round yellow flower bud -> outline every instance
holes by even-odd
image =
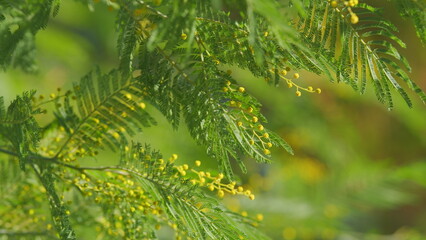
[[[224,197],[224,191],[223,190],[219,190],[218,192],[218,196],[221,198]]]
[[[352,24],[357,24],[359,21],[359,19],[357,15],[353,14],[352,16],[351,14],[351,19],[350,20]]]

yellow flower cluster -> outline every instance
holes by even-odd
[[[82,192],[84,196],[91,198],[95,202],[99,204],[105,203],[108,204],[115,203],[120,211],[114,213],[113,218],[101,219],[98,231],[103,230],[109,235],[119,237],[123,237],[126,228],[131,228],[132,230],[137,232],[142,231],[142,228],[138,228],[136,222],[136,216],[151,214],[159,218],[164,218],[163,211],[160,207],[158,202],[151,199],[149,195],[128,176],[124,176],[121,174],[115,174],[111,172],[106,172],[106,180],[99,180],[93,181],[91,177],[86,173],[82,173],[74,177],[70,182]]]
[[[225,84],[226,85],[223,89],[224,92],[238,92],[243,93],[245,92],[245,88],[244,87],[240,87],[234,88],[231,86],[231,82],[230,81],[226,81]],[[228,74],[230,74],[230,72],[232,71],[228,70]]]
[[[319,88],[315,89],[311,86],[305,87],[303,87],[297,84],[294,80],[296,80],[300,78],[300,74],[298,73],[294,73],[292,77],[292,78],[287,77],[289,71],[291,71],[291,68],[287,67],[285,69],[279,70],[273,69],[269,69],[269,73],[270,72],[274,74],[277,72],[280,78],[286,82],[289,88],[296,87],[296,93],[295,91],[296,96],[300,97],[302,94],[301,90],[304,91],[311,93],[321,93],[321,89]]]
[[[259,117],[255,115],[257,114],[252,106],[243,106],[242,102],[231,100],[229,104],[232,110],[236,111],[236,115],[240,115],[233,118],[233,119],[238,127],[241,128],[251,135],[247,142],[251,145],[255,145],[261,146],[265,155],[269,155],[271,153],[269,149],[273,146],[273,145],[269,138],[269,133],[267,133],[263,125],[259,123]],[[226,80],[224,90],[226,92],[235,92],[244,93],[246,88],[242,87],[232,87],[230,82]]]
[[[355,7],[360,2],[357,0],[351,0],[347,1],[335,0],[329,1],[331,6],[340,12],[339,8],[338,10],[339,4],[343,4],[343,6],[347,7],[347,9],[350,15],[350,20],[352,24],[357,24],[359,21],[359,17],[352,11],[351,7]]]
[[[352,7],[353,7],[357,5],[358,4],[358,0],[350,0],[348,1],[343,2],[346,3],[344,4]]]
[[[250,121],[249,119],[249,129],[251,129],[251,133],[252,135],[248,142],[251,145],[260,144],[263,149],[263,153],[266,155],[270,155],[271,151],[270,153],[269,147],[270,149],[273,145],[269,140],[269,133],[266,132],[264,126],[261,124],[253,124],[251,123],[256,123],[259,119],[255,116],[254,115]],[[237,121],[237,126],[244,128],[246,128],[241,121]]]
[[[236,182],[223,183],[224,176],[221,172],[217,176],[213,176],[210,172],[198,171],[190,167],[186,164],[179,166],[174,166],[182,176],[186,176],[188,170],[189,171],[196,174],[196,178],[189,180],[194,185],[205,186],[211,191],[217,190],[218,197],[224,197],[225,193],[229,193],[233,195],[246,195],[249,199],[254,200],[256,196],[249,190],[244,189],[242,186],[236,186]],[[201,164],[200,160],[195,161],[195,164],[198,168]]]
[[[62,104],[58,101],[61,99],[65,97],[69,97],[70,96],[72,92],[69,90],[64,93],[62,93],[62,89],[61,88],[57,88],[57,92],[55,93],[50,93],[49,96],[50,97],[46,100],[45,101],[45,96],[43,94],[39,95],[39,97],[38,98],[34,96],[33,95],[32,100],[34,108],[36,108],[48,103],[54,103],[56,108],[58,108],[62,106]],[[43,114],[47,112],[47,111],[45,108],[42,112]]]
[[[20,231],[24,230],[29,231],[33,230],[46,228],[46,230],[50,230],[48,226],[53,226],[46,222],[50,221],[43,214],[43,212],[32,209],[28,209],[28,206],[20,207],[16,207],[8,211],[4,211],[0,220],[0,224],[10,229],[14,226],[19,226]],[[28,192],[25,193],[28,195]]]

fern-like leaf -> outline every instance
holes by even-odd
[[[393,88],[401,95],[409,107],[413,106],[407,94],[400,84],[400,82],[404,82],[415,92],[419,95],[423,102],[426,102],[426,96],[422,90],[406,75],[410,71],[410,67],[405,59],[397,50],[395,45],[398,44],[401,48],[406,46],[394,33],[396,29],[393,24],[383,19],[378,15],[379,9],[377,9],[365,4],[360,4],[353,10],[358,15],[360,20],[357,24],[352,24],[349,19],[351,15],[346,8],[333,8],[330,4],[323,1],[312,1],[309,5],[310,11],[306,18],[300,19],[298,26],[307,44],[315,51],[325,56],[324,60],[331,59],[335,59],[332,61],[328,61],[328,65],[335,70],[337,79],[351,85],[355,89],[364,94],[367,79],[370,79],[374,86],[378,99],[387,104],[389,108],[393,108],[393,103],[390,90]]]
[[[38,124],[34,118],[34,115],[41,113],[41,110],[37,108],[34,109],[32,103],[32,99],[35,93],[34,91],[30,92],[25,92],[22,96],[18,96],[9,106],[6,111],[4,105],[4,101],[2,97],[0,97],[0,134],[3,138],[9,140],[8,144],[12,144],[12,150],[16,153],[19,158],[21,168],[24,169],[25,165],[31,161],[29,158],[31,151],[35,149],[40,139],[40,132],[41,130]]]
[[[61,240],[77,240],[75,233],[73,229],[68,215],[70,214],[66,207],[63,203],[59,197],[55,188],[55,178],[53,174],[52,166],[48,164],[42,163],[37,166],[41,168],[39,170],[34,165],[34,170],[39,177],[39,179],[46,191],[47,198],[49,202],[50,209],[53,222]]]
[[[160,49],[150,53],[146,50],[142,55],[144,60],[151,60],[156,64],[154,69],[151,64],[147,66],[147,61],[141,61],[140,70],[145,73],[140,76],[140,82],[146,84],[149,93],[147,97],[154,100],[159,109],[173,122],[178,120],[181,110],[191,134],[198,142],[208,147],[207,152],[220,162],[220,168],[228,177],[232,178],[232,169],[230,163],[230,158],[237,159],[241,169],[245,172],[244,164],[237,155],[241,153],[246,154],[260,162],[268,162],[270,158],[269,148],[274,145],[283,146],[291,153],[291,148],[279,137],[271,138],[273,134],[261,125],[266,120],[260,113],[260,104],[252,97],[246,93],[244,87],[239,87],[229,74],[218,69],[215,60],[211,58],[203,58],[201,52],[196,53],[196,49],[192,49],[191,61],[187,61],[185,66],[177,63],[186,58],[185,49],[178,48],[169,54]]]
[[[107,167],[82,167],[64,164],[67,168],[77,170],[76,172],[70,171],[64,176],[65,182],[75,186],[83,196],[94,201],[98,205],[102,207],[103,217],[95,216],[101,224],[100,231],[105,233],[104,238],[109,239],[125,238],[138,239],[157,239],[156,231],[161,226],[169,226],[174,230],[177,237],[200,239],[233,239],[241,237],[248,239],[269,239],[254,227],[259,221],[233,213],[220,204],[218,200],[207,193],[206,189],[223,193],[228,192],[234,194],[247,195],[247,190],[243,190],[234,183],[225,184],[222,174],[215,176],[184,164],[179,166],[174,163],[178,156],[173,156],[167,160],[163,159],[159,152],[153,150],[147,145],[134,144],[129,146],[123,145],[119,165]]]
[[[399,10],[401,15],[402,16],[413,21],[418,36],[424,45],[425,43],[426,45],[426,3],[425,1],[417,0],[394,0],[393,2],[395,3]]]
[[[50,17],[56,15],[59,7],[59,0],[37,1],[30,1],[30,2],[22,0],[13,1],[7,0],[0,0],[0,65],[3,69],[9,66],[20,67],[26,71],[36,71],[36,65],[34,64],[35,50],[35,34],[46,26]]]
[[[59,123],[63,128],[67,135],[66,139],[58,151],[57,155],[62,153],[66,148],[66,153],[79,154],[93,154],[96,148],[107,146],[113,149],[119,148],[120,144],[127,141],[128,136],[132,136],[143,127],[148,127],[155,123],[154,119],[145,111],[146,104],[143,100],[143,96],[146,94],[145,90],[141,87],[140,82],[134,78],[116,71],[112,71],[107,74],[101,74],[98,68],[98,70],[83,77],[80,83],[74,85],[74,90],[76,102],[79,114],[75,113],[70,97],[66,96],[62,107],[59,108],[56,115]],[[69,142],[77,143],[68,147]]]
[[[152,198],[160,202],[161,207],[168,218],[183,230],[182,233],[189,237],[197,239],[234,239],[239,236],[249,239],[268,239],[251,225],[249,220],[230,212],[220,205],[218,201],[204,193],[202,189],[203,184],[195,185],[190,181],[191,177],[185,178],[186,174],[182,174],[181,167],[175,165],[162,159],[158,152],[151,151],[149,147],[142,147],[136,144],[121,161],[124,168],[136,169],[131,173],[145,189],[149,189]]]

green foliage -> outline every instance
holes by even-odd
[[[16,155],[19,159],[19,165],[24,171],[26,163],[31,162],[30,153],[35,150],[40,139],[40,128],[34,117],[34,115],[41,113],[40,109],[33,107],[31,101],[35,93],[34,91],[30,93],[26,91],[21,98],[19,95],[8,107],[5,111],[4,101],[2,97],[0,97],[0,133],[3,139],[7,140],[10,144]]]
[[[42,162],[36,166],[41,168],[37,170],[34,165],[34,172],[38,175],[39,179],[45,190],[49,203],[52,220],[60,239],[77,239],[74,231],[72,228],[69,217],[69,211],[59,197],[56,189],[55,188],[55,178],[53,172],[52,166],[49,165],[49,163]]]
[[[404,82],[419,95],[424,103],[426,99],[426,94],[406,75],[411,69],[407,61],[398,51],[395,45],[398,44],[401,48],[406,46],[394,33],[397,29],[393,24],[378,16],[380,10],[365,4],[360,4],[353,10],[356,15],[346,7],[333,7],[324,1],[312,1],[309,7],[310,11],[306,17],[299,20],[298,28],[301,32],[307,44],[319,54],[319,59],[327,61],[326,66],[336,70],[336,79],[351,85],[354,89],[364,93],[366,89],[366,82],[369,78],[374,87],[378,99],[390,108],[394,107],[390,91],[391,86],[403,97],[409,107],[413,104],[405,91],[397,80]],[[356,24],[351,23],[352,15],[359,19]]]
[[[19,67],[26,71],[33,71],[37,69],[34,63],[35,51],[35,46],[34,42],[35,34],[40,30],[46,27],[51,16],[55,16],[57,14],[59,7],[59,0],[39,1],[31,1],[21,0],[17,1],[3,0],[0,3],[0,48],[0,64],[4,69],[8,66]]]
[[[426,102],[426,94],[409,78],[410,66],[397,48],[406,46],[395,34],[397,28],[380,15],[380,10],[356,1],[287,1],[255,0],[222,2],[194,0],[164,1],[103,1],[112,10],[117,10],[116,22],[118,63],[114,69],[105,74],[98,68],[86,75],[67,92],[59,89],[45,100],[43,96],[36,98],[35,91],[25,92],[6,107],[0,96],[0,152],[11,156],[0,160],[1,194],[7,196],[0,203],[0,214],[6,216],[0,222],[0,235],[19,239],[28,237],[77,239],[84,224],[94,226],[100,239],[157,239],[162,232],[157,230],[162,226],[175,233],[176,239],[269,239],[256,228],[260,221],[231,211],[206,190],[215,191],[220,198],[226,194],[243,195],[254,201],[254,193],[237,185],[232,164],[236,161],[243,173],[247,172],[243,158],[244,154],[260,163],[270,162],[272,146],[280,147],[293,154],[292,148],[274,132],[264,127],[266,119],[261,112],[261,103],[241,87],[226,68],[232,65],[245,70],[273,85],[284,82],[300,96],[301,92],[320,93],[322,89],[302,86],[296,81],[301,75],[292,69],[301,69],[325,75],[331,80],[343,81],[362,93],[366,91],[367,81],[371,81],[378,99],[393,108],[391,90],[395,89],[411,108],[412,102],[401,85],[402,81]],[[59,1],[14,1],[0,0],[0,64],[3,68],[18,67],[25,71],[34,71],[35,36],[59,10]],[[138,133],[157,124],[149,107],[158,109],[176,130],[183,122],[193,137],[217,163],[218,175],[199,169],[201,162],[195,161],[196,167],[176,164],[177,154],[166,160],[149,146],[132,142]],[[424,41],[424,3],[406,0],[398,2],[402,15],[413,19],[420,38]],[[116,166],[90,166],[87,161],[109,151],[115,152]],[[382,183],[399,184],[401,178],[373,178],[378,193]],[[28,215],[33,225],[26,223],[16,230],[16,221],[11,216],[24,218]],[[42,127],[37,115],[52,112],[48,123]],[[409,195],[401,193],[394,203],[409,201]],[[398,176],[402,178],[413,171],[409,169],[399,171]],[[81,1],[94,10],[96,1]],[[422,184],[422,179],[414,175],[413,179]],[[76,214],[86,207],[83,217]],[[49,210],[52,219],[45,218]],[[32,196],[36,202],[27,201]]]
[[[63,151],[68,152],[77,147],[82,151],[93,154],[92,150],[98,147],[107,146],[114,150],[119,148],[122,143],[128,143],[127,138],[135,134],[135,130],[139,130],[143,127],[148,127],[155,123],[154,121],[144,109],[146,105],[139,99],[143,94],[140,82],[125,75],[121,75],[118,71],[112,71],[108,74],[102,75],[98,69],[95,73],[91,73],[82,78],[79,84],[74,85],[75,98],[79,114],[75,113],[69,97],[70,92],[65,93],[62,105],[58,99],[56,116],[59,126],[63,127],[67,137],[63,144],[59,149],[57,155],[61,154]],[[71,142],[75,143],[70,146],[66,146]]]
[[[245,153],[260,162],[268,162],[270,154],[264,150],[276,145],[285,146],[291,153],[291,148],[282,140],[266,129],[259,123],[266,120],[260,113],[260,104],[246,93],[242,87],[239,88],[229,74],[218,69],[217,64],[213,59],[199,60],[199,54],[194,53],[189,56],[191,60],[187,62],[188,66],[179,66],[174,62],[182,62],[185,57],[185,50],[177,48],[169,55],[161,49],[150,53],[146,51],[141,53],[140,69],[143,74],[138,78],[140,82],[146,84],[147,96],[175,126],[179,123],[180,111],[184,117],[192,136],[202,144],[209,145],[207,150],[214,158],[218,159],[220,169],[226,173],[228,177],[232,178],[232,171],[229,161],[230,157],[238,160],[237,153]],[[245,171],[243,162],[239,161],[241,169]],[[164,78],[157,79],[160,73],[164,74]],[[271,137],[261,137],[265,134]],[[249,144],[252,139],[253,143]]]
[[[223,208],[216,199],[206,194],[200,187],[206,184],[202,180],[207,178],[207,182],[211,181],[208,176],[204,177],[205,175],[190,168],[186,165],[176,167],[173,163],[174,157],[166,163],[157,152],[152,151],[139,145],[134,145],[131,150],[125,152],[121,163],[124,169],[131,169],[130,173],[143,188],[148,190],[152,200],[161,203],[160,208],[164,210],[165,218],[172,222],[172,227],[175,228],[180,225],[179,231],[183,232],[188,237],[198,239],[231,239],[240,236],[250,239],[264,239],[265,237],[257,231],[252,229],[251,221],[242,217]],[[222,179],[219,175],[211,182],[206,185],[211,187],[217,187]],[[191,173],[190,171],[196,172],[199,177],[199,181],[184,176]],[[154,229],[154,225],[150,227]]]
[[[423,43],[426,43],[426,2],[422,1],[402,0],[400,1],[394,1],[395,3],[398,7],[400,11],[401,16],[402,16],[409,19],[414,23],[417,33],[418,36]]]

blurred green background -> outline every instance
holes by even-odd
[[[234,78],[263,104],[263,112],[269,120],[268,127],[278,132],[295,150],[294,157],[278,149],[273,152],[273,163],[269,165],[259,164],[250,159],[245,160],[248,166],[248,175],[240,174],[241,182],[256,193],[256,200],[252,201],[241,198],[227,197],[223,201],[232,209],[255,218],[259,212],[264,216],[261,228],[274,239],[426,239],[426,107],[411,93],[415,106],[410,110],[395,94],[396,106],[394,110],[389,111],[376,100],[371,87],[365,95],[361,96],[346,85],[329,83],[325,78],[302,71],[299,81],[304,86],[320,87],[323,91],[321,95],[304,93],[301,97],[296,97],[293,89],[288,89],[286,85],[276,88],[267,85],[263,80],[254,78],[249,72],[224,65],[224,69],[232,69]],[[55,92],[57,87],[67,88],[98,64],[105,73],[118,63],[115,45],[116,37],[114,26],[115,13],[98,4],[93,13],[84,5],[71,1],[63,1],[59,15],[49,23],[48,28],[37,35],[38,60],[39,72],[33,76],[14,69],[0,73],[0,93],[8,102],[24,90],[36,89],[40,95]],[[159,122],[157,127],[147,129],[138,137],[140,141],[150,143],[166,156],[177,153],[181,162],[202,160],[204,169],[214,170],[216,163],[205,154],[205,148],[196,144],[182,124],[176,132],[153,107],[147,106]],[[426,49],[416,37],[410,22],[400,18],[391,4],[381,3],[385,7],[384,14],[401,29],[399,35],[407,44],[408,48],[402,50],[413,67],[411,76],[426,91]],[[105,155],[81,164],[91,164],[115,161]],[[44,123],[48,119],[39,119]]]

